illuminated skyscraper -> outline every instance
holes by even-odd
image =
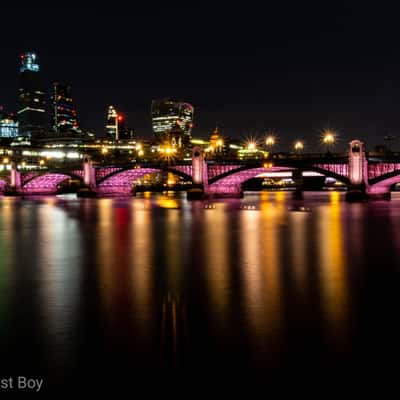
[[[172,129],[178,125],[182,130],[184,137],[189,138],[191,137],[191,132],[193,125],[193,119],[194,109],[192,105],[188,103],[175,101],[171,99],[162,99],[160,100],[153,100],[151,108],[153,134],[159,139],[161,139],[170,133]]]
[[[17,116],[19,124],[19,131],[20,135],[37,136],[44,134],[46,127],[46,109],[45,94],[41,88],[40,76],[38,60],[36,54],[32,52],[26,52],[20,55],[20,60],[18,98],[18,107]]]
[[[70,85],[63,85],[57,82],[53,84],[52,107],[52,126],[54,131],[58,133],[80,133],[79,125],[78,121],[76,108],[73,102]]]
[[[108,108],[106,122],[106,136],[111,140],[115,140],[117,141],[125,137],[125,131],[126,133],[125,124],[125,119],[122,114],[118,114],[114,106],[110,105]]]

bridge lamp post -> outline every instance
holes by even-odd
[[[335,137],[333,133],[329,132],[326,132],[323,138],[323,142],[326,146],[326,150],[328,153],[331,147],[332,147],[335,142]]]
[[[268,156],[271,152],[272,154],[272,148],[275,144],[276,141],[274,136],[272,135],[268,135],[266,138],[265,142],[268,152]]]
[[[274,136],[270,135],[271,136],[267,136],[266,141],[266,143],[265,141],[267,147],[270,148],[275,145],[275,140]]]
[[[303,151],[304,147],[304,145],[302,141],[296,141],[294,145],[294,148],[297,153],[301,153]]]

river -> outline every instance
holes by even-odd
[[[186,381],[203,387],[242,378],[268,384],[289,375],[317,374],[323,378],[325,370],[345,375],[367,366],[379,369],[398,357],[400,330],[397,326],[400,286],[400,193],[394,193],[391,201],[348,204],[340,192],[306,192],[303,201],[293,200],[289,192],[247,192],[243,199],[188,202],[183,194],[141,194],[134,198],[79,199],[73,196],[18,198],[4,197],[0,199],[0,378],[26,376],[44,378],[44,390],[88,388],[100,392],[104,386],[133,388],[145,382],[155,385]]]

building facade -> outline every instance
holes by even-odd
[[[14,114],[9,114],[5,113],[1,105],[0,108],[0,138],[13,138],[17,136],[18,136],[18,122]]]
[[[76,108],[72,98],[72,91],[70,85],[65,85],[55,82],[53,85],[53,93],[51,98],[52,102],[52,130],[58,134],[75,133],[80,133],[80,130]]]
[[[126,124],[126,120],[125,116],[118,112],[117,111],[114,106],[110,105],[107,110],[106,125],[106,137],[110,140],[115,141],[124,140],[128,140],[133,139],[133,133],[134,135],[133,129],[128,128]]]
[[[17,117],[19,125],[19,134],[25,136],[40,136],[45,133],[47,126],[46,103],[45,94],[41,87],[40,70],[37,55],[32,52],[26,52],[20,55],[19,79],[18,94],[18,104]]]
[[[184,102],[176,101],[172,99],[162,99],[158,100],[153,100],[151,105],[152,123],[152,127],[153,133],[157,139],[161,140],[166,136],[178,125],[183,133],[183,140],[191,138],[191,133],[193,125],[193,119],[194,109],[191,104]]]

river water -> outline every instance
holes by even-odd
[[[392,201],[348,204],[340,192],[306,193],[303,201],[293,201],[290,192],[248,192],[243,199],[188,202],[183,195],[142,194],[135,198],[78,199],[72,195],[52,197],[0,198],[0,378],[23,376],[44,378],[44,390],[87,388],[100,392],[105,385],[112,388],[134,388],[144,382],[154,386],[190,382],[204,388],[211,384],[241,380],[269,384],[288,376],[337,373],[344,377],[368,366],[370,371],[385,367],[399,355],[399,329],[396,324],[399,313],[400,271],[400,196],[394,192]]]

